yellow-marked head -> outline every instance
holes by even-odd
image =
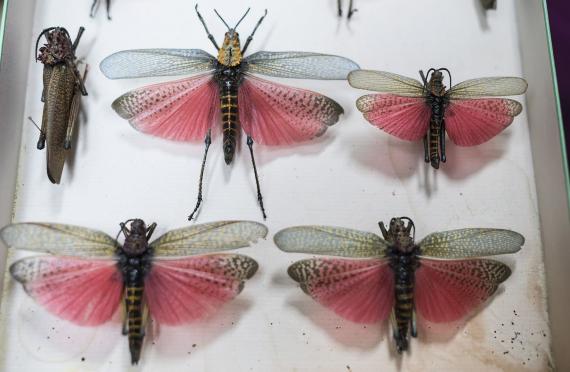
[[[225,33],[224,41],[218,52],[218,62],[224,65],[229,66],[235,66],[241,63],[242,57],[240,40],[239,35],[236,31],[237,27],[246,16],[250,10],[249,8],[233,28],[231,28],[227,23],[215,9],[214,11],[226,26],[228,28],[228,32]]]

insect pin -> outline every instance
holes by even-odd
[[[223,134],[223,151],[226,164],[232,162],[241,130],[245,132],[255,178],[258,202],[264,218],[266,217],[253,150],[254,142],[266,145],[285,145],[309,140],[323,134],[328,127],[338,122],[343,109],[337,102],[321,94],[264,80],[252,75],[257,74],[286,78],[342,80],[359,65],[350,60],[339,56],[308,52],[274,52],[260,51],[244,57],[256,31],[266,16],[267,12],[261,17],[242,47],[236,29],[248,13],[249,8],[233,28],[215,11],[228,30],[225,34],[223,43],[220,47],[206,25],[196,5],[196,12],[210,40],[218,52],[217,58],[200,49],[146,49],[121,51],[104,58],[100,67],[105,76],[112,79],[181,75],[204,72],[196,76],[140,88],[124,94],[113,102],[112,107],[122,117],[128,120],[135,129],[153,135],[173,140],[190,141],[204,139],[205,147],[199,179],[197,202],[189,217],[190,221],[202,203],[202,191],[203,177],[213,126],[221,123]]]
[[[91,7],[90,13],[90,17],[94,17],[97,11],[102,0],[93,0]],[[106,9],[107,17],[108,20],[111,20],[110,13],[111,0],[105,0]]]
[[[11,276],[22,284],[27,293],[50,312],[59,317],[81,326],[97,326],[110,320],[124,301],[123,334],[128,336],[132,365],[139,362],[149,318],[159,325],[176,325],[197,320],[214,312],[241,292],[245,281],[254,275],[258,267],[256,261],[245,255],[219,252],[248,246],[267,234],[267,228],[260,223],[244,221],[225,221],[202,224],[170,231],[149,243],[157,224],[146,225],[142,219],[132,219],[120,224],[124,240],[122,245],[103,232],[77,226],[49,223],[19,223],[6,226],[0,232],[0,236],[8,247],[50,254],[23,258],[10,265]]]
[[[43,30],[38,37],[35,50],[37,51],[41,37],[45,36],[47,43],[39,49],[37,60],[44,64],[43,77],[43,87],[41,100],[44,104],[39,139],[37,145],[38,150],[44,149],[47,140],[47,174],[50,181],[55,184],[60,183],[62,173],[66,156],[71,148],[74,127],[79,113],[81,97],[87,95],[84,83],[87,72],[87,65],[82,77],[77,67],[77,58],[75,54],[78,44],[85,29],[81,26],[73,43],[67,29],[60,27],[52,27]]]
[[[371,94],[360,97],[356,103],[357,107],[371,124],[401,139],[411,141],[423,140],[424,148],[424,160],[437,170],[442,162],[446,163],[445,140],[446,133],[455,144],[461,146],[474,146],[488,141],[512,123],[514,117],[522,111],[522,105],[518,102],[510,99],[486,97],[518,95],[525,93],[528,84],[524,79],[516,77],[490,77],[468,80],[451,87],[451,74],[447,68],[430,68],[426,74],[420,71],[422,81],[383,71],[359,70],[350,73],[348,78],[350,85],[356,88],[385,92],[381,94]],[[444,72],[448,74],[451,88],[447,90],[444,84]]]
[[[524,237],[514,231],[484,228],[471,228],[434,233],[415,243],[415,228],[412,220],[406,217],[391,218],[388,228],[381,222],[379,224],[383,237],[367,232],[338,227],[318,226],[302,226],[283,229],[274,236],[275,243],[282,251],[324,256],[297,261],[289,267],[288,272],[291,278],[300,283],[301,289],[318,302],[344,318],[357,323],[376,323],[390,318],[396,350],[400,353],[408,349],[408,334],[417,337],[417,322],[447,323],[463,319],[485,302],[511,274],[509,267],[500,262],[480,257],[518,252],[524,243]]]

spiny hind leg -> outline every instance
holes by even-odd
[[[253,152],[253,140],[248,134],[247,139],[247,144],[249,148],[253,167],[254,171],[256,185],[257,191],[257,196],[258,200],[262,213],[264,219],[266,219],[267,218],[263,203],[263,198],[260,189],[260,184],[259,182],[257,169]]]
[[[424,159],[426,163],[429,163],[430,161],[429,151],[428,138],[429,133],[425,135],[423,139],[424,151]]]
[[[417,318],[415,309],[416,308],[412,309],[411,329],[411,336],[413,337],[417,337]]]
[[[202,202],[202,192],[203,178],[206,162],[208,152],[211,142],[211,128],[207,134],[205,138],[205,147],[203,159],[200,173],[199,182],[197,201],[194,209],[188,218],[189,222],[193,218],[195,214],[198,210]]]
[[[445,121],[442,121],[442,123],[440,133],[440,138],[441,156],[441,160],[444,164],[446,162],[446,158],[445,141]]]

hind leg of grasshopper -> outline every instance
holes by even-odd
[[[64,148],[68,151],[71,147],[71,141],[73,133],[73,130],[79,114],[80,108],[81,97],[82,93],[81,89],[76,89],[73,96],[70,109],[65,141],[64,142]],[[84,74],[81,80],[85,81],[87,74],[88,66],[86,66]]]

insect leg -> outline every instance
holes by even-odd
[[[40,135],[37,144],[37,150],[41,150],[45,147],[47,123],[47,110],[45,106],[44,107],[42,119],[42,128],[40,129],[31,116],[27,118],[29,119],[40,132]]]
[[[341,0],[337,0],[338,14],[339,17],[342,17],[342,7]]]
[[[263,198],[260,190],[260,186],[258,177],[258,173],[256,167],[253,151],[253,140],[248,134],[247,139],[247,144],[249,148],[253,166],[256,184],[258,201],[259,202],[262,213],[264,220],[267,217],[265,211],[263,203]]]
[[[199,19],[203,25],[210,41],[214,44],[214,47],[218,50],[220,49],[214,38],[214,36],[210,33],[202,16],[199,12],[198,9],[198,4],[196,4],[195,9],[196,12]]]
[[[206,136],[205,141],[205,148],[202,165],[201,168],[199,180],[199,187],[198,191],[197,202],[194,209],[188,218],[189,222],[191,220],[201,204],[202,200],[202,189],[203,177],[207,156],[208,150],[211,143],[211,130],[209,130]]]
[[[107,16],[108,20],[111,20],[110,13],[110,6],[111,0],[106,0],[106,8]]]
[[[80,27],[78,31],[78,33],[73,43],[72,48],[75,53],[75,51],[78,45],[82,35],[84,33],[85,29],[84,27]]]
[[[349,3],[349,8],[347,17],[349,20],[352,16],[352,15],[358,10],[353,8],[353,0],[350,0]]]
[[[246,50],[248,46],[252,40],[255,33],[267,14],[267,10],[266,8],[264,15],[259,19],[250,36],[249,35],[242,50],[242,54],[245,53]]]
[[[157,223],[152,223],[147,229],[147,234],[146,239],[149,240],[152,235],[153,234],[156,227],[157,227]]]
[[[92,7],[91,5],[90,17],[94,17],[94,16],[97,6],[99,0],[93,0]]]
[[[440,132],[440,136],[441,156],[441,161],[445,163],[446,162],[445,145],[445,120],[442,120],[441,128]]]
[[[424,159],[427,164],[430,161],[429,156],[428,138],[428,134],[426,134],[423,139],[424,151]]]
[[[413,337],[417,337],[417,319],[416,315],[415,308],[412,309],[411,329],[411,336]]]
[[[128,318],[127,313],[128,315],[126,300],[125,301],[123,304],[123,316],[122,331],[122,335],[125,336],[128,334],[128,330],[127,326]]]

